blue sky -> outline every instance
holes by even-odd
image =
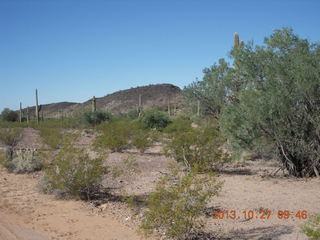
[[[250,0],[219,1],[211,0],[52,0],[0,0],[0,111],[5,107],[17,109],[20,101],[26,106],[34,106],[34,89],[39,88],[40,100],[41,104],[63,101],[83,102],[94,95],[100,97],[118,90],[144,85],[160,83],[171,83],[182,87],[194,81],[196,77],[202,78],[202,69],[211,65],[220,58],[228,56],[228,52],[232,46],[234,32],[238,32],[243,41],[253,40],[258,44],[275,29],[286,26],[291,27],[302,37],[314,41],[320,40],[320,0],[272,0],[268,1]]]

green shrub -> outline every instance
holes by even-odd
[[[21,139],[22,135],[22,129],[20,128],[16,128],[17,127],[13,128],[0,128],[0,142],[12,148],[12,147],[16,146],[20,139]]]
[[[130,119],[137,119],[139,116],[139,111],[136,109],[132,109],[134,110],[129,110],[131,111],[127,112],[126,116]]]
[[[150,234],[155,230],[164,232],[169,237],[176,239],[185,239],[191,235],[196,233],[204,228],[206,220],[201,217],[210,198],[217,194],[220,190],[221,184],[216,182],[215,178],[212,176],[202,176],[191,172],[184,174],[175,169],[166,176],[161,179],[157,184],[155,192],[151,193],[147,202],[148,209],[145,213],[140,227],[146,234]]]
[[[104,111],[97,111],[93,112],[91,111],[87,111],[89,112],[85,112],[83,116],[84,122],[89,125],[94,126],[103,123],[103,122],[111,120],[112,116],[111,113]]]
[[[53,149],[57,149],[61,146],[62,140],[62,129],[63,128],[40,125],[38,128],[38,129],[40,132],[40,136],[43,142],[44,143],[48,146]]]
[[[19,120],[19,116],[17,112],[13,111],[8,108],[5,108],[1,113],[1,119],[4,121],[13,122],[17,122]]]
[[[180,118],[176,118],[168,125],[164,128],[163,132],[168,133],[183,132],[190,131],[192,122],[191,120]]]
[[[304,225],[302,229],[305,234],[312,240],[319,240],[320,238],[320,215],[315,215]]]
[[[92,195],[98,190],[103,176],[106,172],[107,168],[103,164],[103,159],[101,158],[90,159],[88,155],[81,149],[76,148],[70,143],[66,143],[60,151],[58,152],[53,161],[45,170],[45,174],[41,188],[48,193],[52,192],[58,194],[59,197],[67,198],[68,197],[78,197],[89,200]]]
[[[12,159],[7,159],[5,165],[8,169],[8,170],[12,172],[21,174],[22,173],[30,173],[41,170],[42,168],[42,164],[40,158],[37,153],[35,149],[24,149],[22,150],[16,150],[13,155],[14,155]]]
[[[143,123],[148,127],[152,129],[162,130],[164,128],[171,122],[170,118],[167,115],[160,111],[152,109],[143,111],[139,119],[142,123]]]
[[[171,135],[169,141],[165,145],[164,150],[166,155],[175,159],[179,162],[183,162],[189,169],[191,168],[196,169],[199,171],[211,171],[218,163],[229,161],[229,155],[222,150],[222,146],[225,141],[220,135],[216,127],[199,128],[193,129],[189,129],[189,131],[185,131],[177,132]]]
[[[141,153],[145,152],[146,149],[152,145],[152,139],[150,138],[150,134],[148,130],[140,129],[135,129],[131,140],[131,144],[138,149]]]
[[[129,147],[129,142],[131,135],[132,137],[133,129],[133,125],[131,121],[126,119],[120,119],[122,120],[118,120],[112,121],[108,123],[103,124],[98,128],[102,133],[101,135],[97,137],[94,144],[97,149],[102,149],[106,148],[111,150],[114,151],[120,152]]]

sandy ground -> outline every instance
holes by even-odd
[[[308,239],[301,232],[300,227],[306,220],[300,219],[295,216],[298,211],[306,210],[309,216],[316,213],[320,213],[320,179],[297,179],[288,177],[280,171],[276,176],[270,176],[278,167],[277,162],[271,161],[254,160],[230,165],[225,167],[218,178],[224,184],[219,196],[213,198],[204,214],[208,221],[206,239],[257,239],[299,240]],[[141,239],[136,231],[141,215],[133,211],[122,201],[116,197],[96,202],[87,203],[73,200],[55,200],[53,196],[39,193],[37,189],[37,185],[42,173],[36,173],[28,175],[22,175],[8,174],[5,169],[0,169],[0,240],[9,240],[65,239],[76,240],[130,240]],[[161,146],[155,146],[142,155],[131,149],[124,153],[111,153],[108,157],[107,164],[123,170],[126,174],[113,179],[107,175],[103,182],[104,186],[109,189],[111,196],[119,196],[120,193],[133,194],[137,197],[145,197],[151,192],[158,179],[166,173],[168,163],[173,160],[158,154]],[[237,215],[236,219],[211,219],[213,210],[235,211]],[[35,131],[28,129],[20,146],[31,147],[32,139],[37,135]],[[79,146],[89,148],[93,137],[85,134],[80,141]],[[279,219],[276,214],[280,210],[288,210],[291,215],[289,219]],[[270,219],[260,219],[259,209],[271,211]],[[252,210],[255,214],[253,219],[244,219],[243,210]],[[123,160],[130,158],[135,166],[125,164]],[[140,207],[144,208],[143,201]]]

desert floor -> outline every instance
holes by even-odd
[[[134,150],[129,150],[123,153],[110,153],[105,163],[123,170],[127,173],[113,179],[107,175],[102,183],[108,190],[110,195],[104,199],[88,202],[72,200],[56,200],[54,196],[38,193],[38,183],[42,175],[41,172],[25,175],[18,175],[10,173],[0,167],[0,240],[41,240],[54,239],[77,240],[128,240],[143,239],[136,231],[141,215],[137,209],[143,210],[145,206],[144,202],[137,201],[136,207],[129,206],[121,199],[120,194],[134,195],[138,199],[142,199],[152,191],[158,179],[168,171],[168,163],[173,160],[160,155],[161,146],[155,146],[142,155]],[[218,180],[223,182],[223,186],[219,196],[213,198],[204,214],[208,223],[206,233],[200,239],[277,239],[285,240],[308,239],[301,233],[300,226],[307,220],[299,219],[295,215],[298,211],[306,210],[309,216],[316,213],[320,213],[320,179],[297,179],[288,177],[281,170],[274,176],[270,174],[278,169],[277,163],[272,160],[266,161],[258,160],[250,160],[226,165],[219,174]],[[24,136],[18,147],[38,147],[37,132],[32,129],[25,129]],[[260,214],[249,220],[244,219],[243,210],[253,210],[256,214],[260,209],[272,211],[269,219],[260,219]],[[234,219],[212,219],[212,210],[236,211],[238,217]],[[80,148],[90,149],[93,136],[84,134],[78,144]],[[288,210],[291,214],[290,219],[278,219],[277,214],[278,210]],[[134,168],[128,166],[122,161],[129,158],[137,164]]]

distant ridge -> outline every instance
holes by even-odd
[[[110,111],[116,114],[121,113],[125,113],[133,109],[138,109],[139,97],[141,95],[142,106],[144,109],[153,107],[161,109],[166,109],[169,102],[176,107],[181,107],[181,89],[175,85],[169,84],[153,84],[155,85],[142,86],[118,91],[107,95],[103,97],[96,97],[97,109]],[[91,99],[89,99],[83,103],[65,102],[61,102],[43,105],[41,110],[45,118],[53,118],[71,114],[76,111],[80,111],[86,109],[91,109]],[[35,106],[29,108],[29,112],[31,116],[35,113]]]

